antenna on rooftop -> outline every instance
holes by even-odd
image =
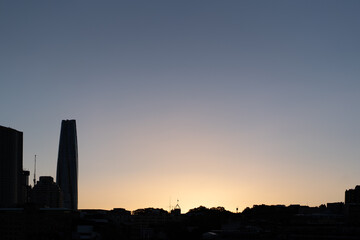
[[[175,207],[175,209],[180,209],[179,202],[178,198],[177,201],[177,203]]]
[[[35,187],[36,181],[36,156],[35,154],[34,163],[34,176],[33,183]]]

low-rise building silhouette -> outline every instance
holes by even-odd
[[[26,170],[23,170],[22,172],[21,185],[22,197],[22,202],[26,204],[27,203],[30,201],[30,196],[31,186],[29,184],[29,179],[30,171]]]
[[[179,200],[177,200],[177,203],[175,207],[174,206],[174,210],[173,208],[170,213],[173,215],[181,215],[181,209],[179,204]]]
[[[40,176],[39,180],[32,190],[31,195],[31,202],[38,206],[42,207],[55,208],[62,208],[63,206],[63,199],[62,192],[59,186],[54,182],[52,177],[48,176]]]
[[[345,204],[360,204],[360,186],[358,185],[354,188],[356,189],[350,189],[345,191]]]

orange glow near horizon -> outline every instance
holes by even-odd
[[[222,206],[231,211],[242,210],[255,204],[298,204],[316,206],[330,202],[344,201],[344,191],[359,184],[360,168],[360,113],[359,109],[360,95],[360,30],[360,1],[313,1],[173,1],[165,1],[159,6],[150,1],[48,1],[26,1],[22,5],[17,1],[0,1],[0,12],[0,92],[1,126],[8,126],[23,132],[23,168],[33,170],[35,153],[37,157],[36,176],[56,176],[61,119],[76,119],[78,151],[78,208],[104,209],[123,208],[130,210],[149,207],[168,209],[178,199],[183,212],[201,205],[208,207]]]
[[[297,155],[292,148],[282,148],[280,143],[272,141],[272,133],[262,134],[262,139],[258,138],[258,132],[243,132],[243,138],[235,139],[222,133],[220,134],[217,129],[199,124],[185,126],[179,121],[164,121],[154,122],[145,126],[137,126],[122,132],[110,131],[112,136],[98,135],[96,139],[104,139],[100,151],[107,155],[99,155],[99,148],[92,146],[83,146],[83,150],[87,155],[82,156],[80,162],[79,208],[96,208],[103,209],[124,208],[130,210],[149,207],[162,208],[168,211],[170,203],[173,207],[178,199],[183,212],[201,205],[208,207],[224,206],[229,211],[235,212],[237,207],[240,211],[247,207],[251,207],[255,204],[298,204],[316,206],[330,202],[342,201],[345,186],[334,179],[327,182],[323,181],[327,174],[336,174],[334,170],[323,172],[318,171],[320,163],[312,163],[314,168],[309,168],[308,163],[301,159],[307,159],[308,155],[302,153]],[[94,162],[86,166],[87,175],[82,176],[81,171],[85,158],[98,158],[100,162]],[[325,189],[326,194],[318,194]],[[114,155],[119,157],[114,161]]]
[[[124,208],[128,210],[151,207],[169,210],[170,200],[173,207],[176,203],[177,198],[184,214],[190,209],[200,206],[213,207],[222,206],[230,211],[235,212],[237,207],[241,211],[247,207],[251,207],[256,204],[286,204],[284,205],[297,204],[316,206],[329,202],[342,201],[343,192],[336,192],[331,196],[324,196],[321,199],[313,197],[317,195],[313,188],[322,191],[323,185],[314,183],[309,180],[303,179],[292,179],[287,176],[283,176],[286,181],[278,178],[271,178],[271,174],[261,173],[263,178],[251,177],[244,173],[244,177],[241,182],[236,182],[237,179],[231,180],[226,174],[214,171],[205,173],[196,173],[192,172],[186,175],[162,174],[140,174],[141,177],[135,176],[128,177],[126,180],[119,176],[115,177],[111,175],[86,185],[80,185],[79,200],[79,208],[90,209],[94,208],[103,209]],[[342,187],[332,185],[332,188],[337,187]],[[269,179],[266,181],[262,180],[265,178]]]

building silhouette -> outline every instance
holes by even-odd
[[[14,129],[9,128],[0,126],[0,207],[13,207],[24,202],[24,189],[22,185],[24,179],[23,168],[23,133]]]
[[[62,208],[63,206],[63,202],[62,193],[59,186],[54,182],[52,177],[50,176],[40,176],[39,180],[32,190],[31,193],[31,202],[38,206],[42,207],[55,208]]]
[[[345,191],[345,204],[360,204],[360,186],[358,185],[354,188],[356,189],[350,189]]]
[[[21,181],[22,201],[23,203],[27,203],[29,202],[31,186],[29,185],[29,181],[30,171],[26,170],[23,170],[22,173]]]
[[[59,147],[57,167],[57,171],[56,182],[59,186],[63,193],[64,207],[67,208],[76,210],[78,207],[78,154],[77,143],[76,120],[63,120],[62,122],[61,129]]]
[[[175,207],[173,207],[175,208],[171,210],[171,214],[176,215],[181,215],[181,209],[179,204],[179,200],[177,200],[177,203]]]

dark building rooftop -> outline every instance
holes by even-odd
[[[62,194],[60,187],[54,182],[52,177],[48,176],[40,176],[39,180],[32,190],[31,197],[31,202],[41,207],[55,208],[59,208],[63,207],[63,203]]]

